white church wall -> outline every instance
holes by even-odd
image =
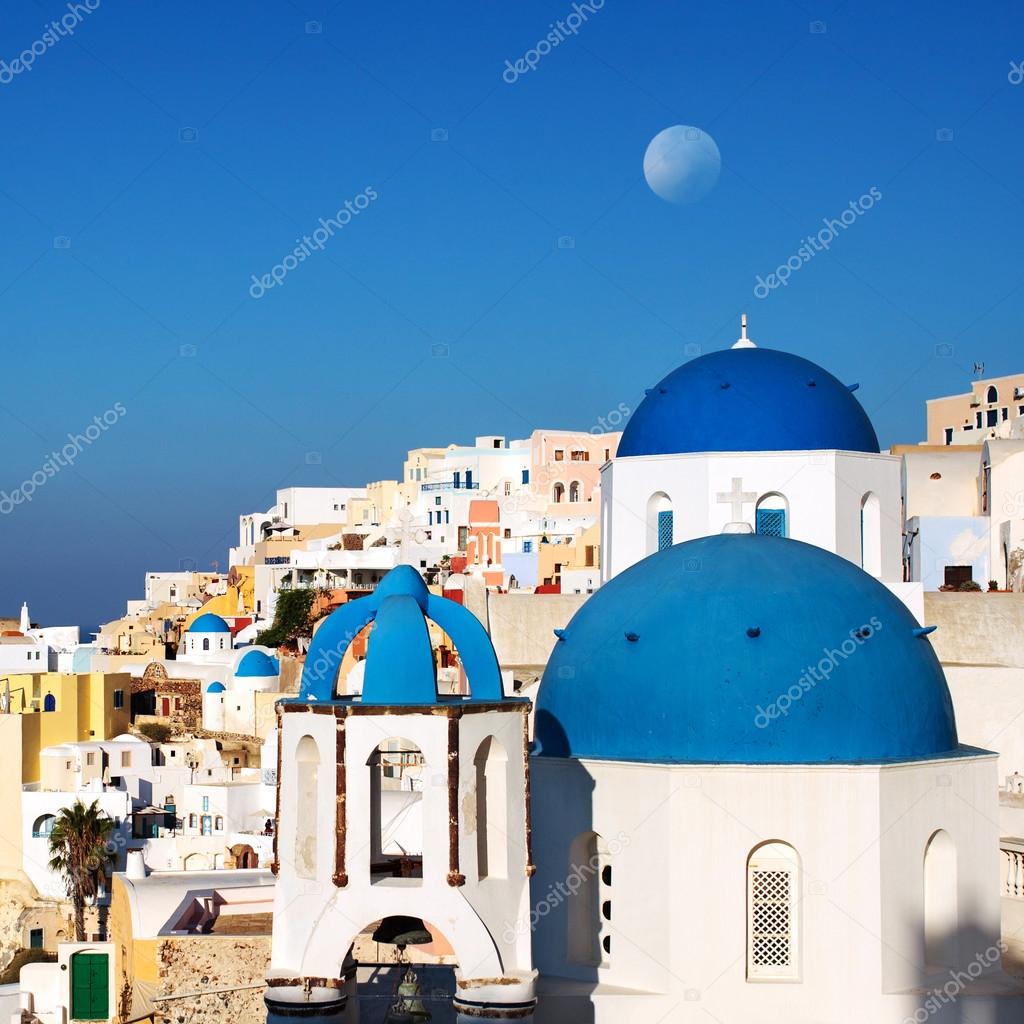
[[[868,563],[882,579],[902,580],[900,498],[900,460],[894,456],[828,451],[824,452],[705,453],[635,457],[614,460],[602,469],[602,513],[605,518],[605,546],[602,552],[602,577],[604,581],[657,550],[656,512],[662,508],[673,512],[673,544],[721,532],[728,523],[741,520],[754,527],[756,505],[769,495],[780,495],[787,512],[787,536],[836,552],[858,565],[862,564],[861,511],[865,496],[875,495],[879,511],[877,535],[871,548],[878,553]],[[735,479],[741,500],[734,504],[724,497],[733,492]],[[663,494],[668,502],[654,507],[651,499]]]
[[[1024,773],[1024,717],[1024,668],[986,665],[947,665],[944,670],[955,707],[959,739],[962,743],[998,752],[998,778],[1000,782],[1015,772]]]
[[[657,766],[535,758],[533,799],[538,868],[532,895],[534,908],[558,893],[569,875],[568,851],[578,832],[590,828],[619,842],[612,855],[611,921],[597,920],[612,940],[605,964],[567,964],[567,938],[574,896],[554,897],[555,908],[537,915],[533,951],[550,993],[559,991],[558,977],[569,977],[638,992],[636,1003],[609,995],[597,1000],[596,1022],[622,1020],[629,1011],[655,1020],[689,1000],[722,1020],[756,1020],[761,1024],[818,1020],[822,1006],[834,1006],[839,991],[849,1018],[897,1024],[921,1005],[919,994],[895,991],[926,978],[922,956],[923,857],[928,838],[938,829],[947,829],[955,844],[960,873],[959,898],[970,940],[961,944],[964,964],[999,938],[997,838],[993,800],[994,758],[982,757],[893,766]],[[746,865],[752,852],[768,842],[789,844],[799,860],[799,895],[794,907],[796,978],[758,980],[748,974]],[[977,818],[988,810],[993,820],[977,828]]]

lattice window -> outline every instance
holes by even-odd
[[[778,537],[786,537],[786,513],[784,509],[758,508],[756,515],[756,533]]]
[[[670,510],[666,511],[662,511],[658,513],[658,550],[661,551],[672,546],[673,542],[673,512]]]
[[[798,879],[795,853],[784,844],[770,844],[753,854],[748,864],[748,978],[796,979],[798,975],[798,962],[796,939],[796,902]]]

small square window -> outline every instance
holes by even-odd
[[[435,505],[441,505],[442,501],[442,497],[438,496],[436,497],[435,498]]]

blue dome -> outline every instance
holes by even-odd
[[[207,688],[207,693],[221,693],[225,692],[225,687],[220,681],[213,681]]]
[[[235,677],[256,677],[275,676],[279,674],[275,661],[263,651],[253,650],[245,654],[241,659],[235,671]]]
[[[539,690],[535,723],[538,754],[643,762],[775,764],[915,760],[948,754],[958,747],[952,702],[939,660],[908,609],[885,586],[842,557],[801,542],[753,534],[726,534],[689,541],[648,557],[602,586],[574,617],[556,642]]]
[[[500,701],[504,698],[501,677],[493,646],[481,622],[459,603],[431,594],[419,573],[410,565],[399,565],[387,574],[371,595],[346,603],[330,614],[315,632],[303,666],[299,701],[349,701],[378,705],[427,705],[439,703],[434,656],[426,622],[432,620],[452,639],[469,681],[472,700]],[[362,692],[358,697],[335,697],[336,678],[346,650],[363,628],[371,622]]]
[[[719,451],[782,451],[837,450],[879,453],[878,439],[867,415],[849,388],[825,370],[800,356],[752,346],[709,353],[680,366],[649,391],[628,422],[617,450],[617,457]]]
[[[186,632],[230,633],[230,628],[224,619],[213,613],[204,613],[196,618],[192,624]]]

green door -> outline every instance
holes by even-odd
[[[108,975],[108,954],[80,953],[73,956],[71,962],[71,1017],[75,1020],[109,1020]]]

